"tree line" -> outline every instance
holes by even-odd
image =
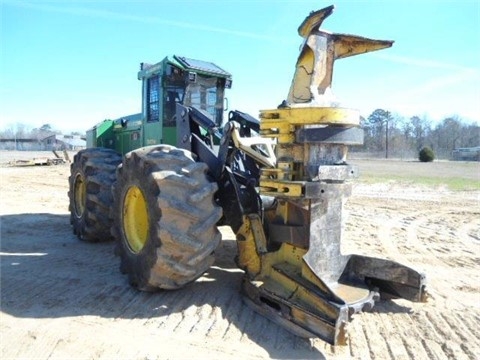
[[[361,126],[364,130],[364,146],[354,147],[353,151],[367,152],[369,156],[392,158],[417,158],[419,152],[423,147],[428,146],[434,151],[436,158],[451,159],[453,150],[461,148],[480,147],[480,126],[473,123],[467,123],[456,116],[446,118],[435,125],[426,117],[413,116],[407,119],[383,109],[376,109],[366,118],[361,117]]]
[[[40,127],[33,129],[26,125],[21,123],[17,123],[6,128],[0,130],[0,139],[30,139],[41,140],[49,136],[58,134],[62,134],[62,132],[54,129],[50,124],[45,124]],[[72,132],[68,135],[79,135],[77,136],[85,135],[78,132]]]
[[[458,117],[448,117],[434,126],[429,118],[416,116],[405,118],[383,109],[376,109],[367,118],[361,117],[360,125],[364,130],[364,145],[352,147],[352,151],[367,153],[369,157],[404,158],[417,158],[420,149],[428,145],[434,152],[436,158],[451,159],[453,150],[460,148],[480,147],[480,126],[472,123],[466,123]],[[15,126],[0,130],[0,139],[33,139],[40,140],[46,137],[60,132],[53,129],[50,124],[45,124],[38,128],[30,129],[26,125],[16,124]],[[77,132],[73,132],[69,135],[84,135]]]

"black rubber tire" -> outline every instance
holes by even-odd
[[[117,182],[113,185],[114,208],[112,233],[116,239],[121,260],[120,271],[128,274],[130,284],[142,291],[154,291],[160,289],[178,289],[200,277],[214,262],[214,252],[221,240],[221,234],[215,225],[222,215],[222,210],[214,201],[214,195],[217,190],[217,184],[208,180],[206,164],[194,161],[192,153],[167,145],[159,145],[138,149],[126,154],[121,165],[117,168]],[[130,189],[140,189],[149,222],[145,222],[144,245],[135,251],[128,241],[124,216],[129,208],[125,207]]]
[[[99,242],[108,241],[113,239],[110,232],[112,221],[110,217],[110,210],[113,203],[111,188],[115,180],[116,172],[116,168],[121,162],[121,156],[113,150],[104,148],[89,148],[78,152],[74,157],[71,167],[68,192],[69,200],[70,221],[74,232],[80,240],[88,242]]]

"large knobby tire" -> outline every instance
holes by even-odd
[[[213,264],[214,258],[213,254],[221,239],[221,235],[216,225],[222,214],[222,210],[214,201],[214,195],[217,190],[217,184],[208,180],[206,164],[194,161],[191,152],[166,145],[160,145],[138,149],[126,154],[121,165],[117,168],[117,182],[113,185],[114,208],[112,233],[117,240],[121,259],[121,271],[128,274],[131,285],[143,291],[154,291],[158,289],[177,289],[197,279]]]
[[[116,167],[121,163],[121,156],[113,150],[104,148],[91,148],[79,151],[74,157],[69,178],[69,189],[68,193],[69,199],[70,222],[73,228],[73,232],[81,240],[89,242],[98,242],[112,240],[110,230],[112,225],[112,221],[110,217],[110,210],[113,203],[111,188],[115,180],[116,172]]]

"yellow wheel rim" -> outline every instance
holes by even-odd
[[[132,252],[138,253],[142,250],[146,243],[148,235],[149,223],[147,205],[145,198],[141,190],[136,186],[131,186],[125,195],[123,207],[123,223],[124,233],[129,247]]]
[[[74,181],[74,187],[73,185],[74,194],[73,198],[74,202],[74,208],[75,214],[78,218],[82,217],[86,207],[86,184],[84,179],[81,174],[77,174]]]

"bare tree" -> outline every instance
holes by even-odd
[[[385,157],[388,158],[389,154],[389,130],[393,117],[391,113],[383,109],[377,109],[367,118],[370,124],[373,131],[372,135],[375,139],[376,145],[377,150],[385,149]]]
[[[431,121],[426,117],[414,116],[408,119],[405,119],[398,115],[392,115],[389,111],[382,109],[375,109],[367,119],[361,118],[361,125],[365,131],[365,139],[363,149],[370,152],[384,152],[385,157],[394,156],[399,157],[411,156],[416,157],[420,149],[425,146],[431,147],[435,152],[437,158],[451,158],[452,150],[463,147],[473,147],[480,146],[480,126],[476,124],[469,124],[465,123],[457,116],[446,118],[432,129]]]

